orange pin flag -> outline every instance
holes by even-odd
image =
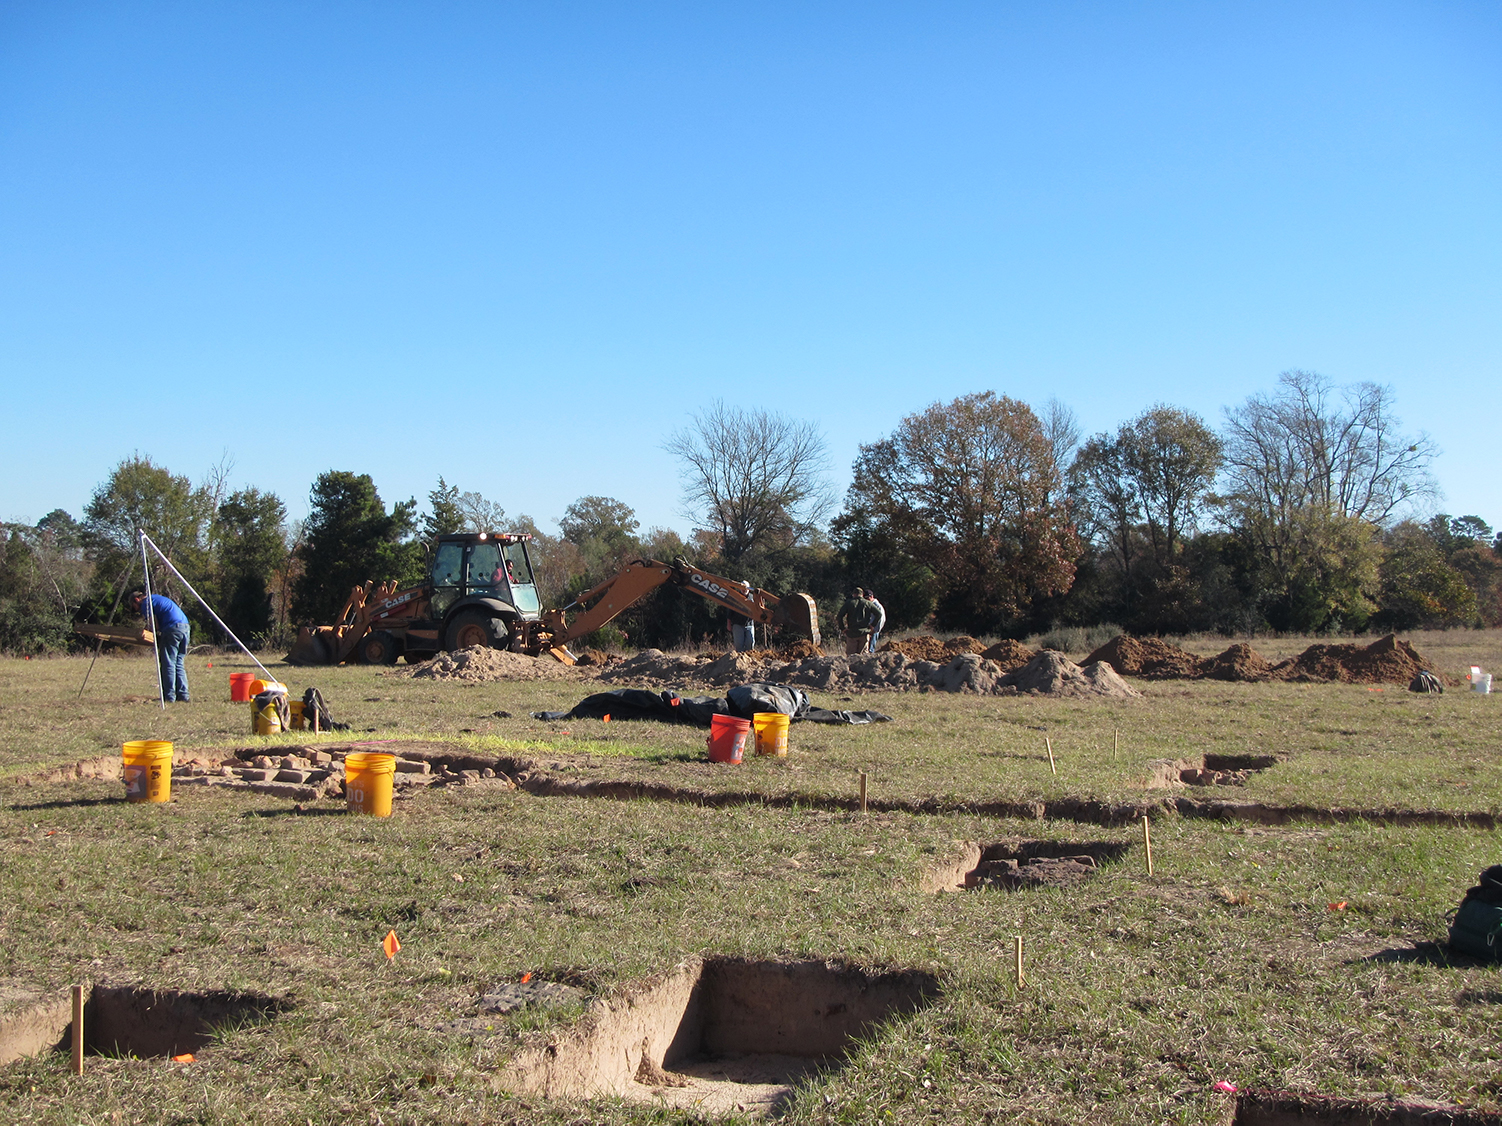
[[[532,977],[532,973],[529,971],[522,974],[519,980],[521,984],[528,983]]]
[[[1347,901],[1331,902],[1327,904],[1327,910],[1334,911],[1344,910],[1347,906]]]
[[[385,937],[383,941],[382,946],[388,960],[393,960],[398,951],[402,948],[395,931],[391,929]]]
[[[611,721],[611,716],[610,712],[603,715],[603,722],[607,722],[607,723]]]
[[[184,1053],[186,1054],[175,1055],[171,1057],[172,1062],[177,1063],[190,1063],[195,1062],[195,1056],[191,1053]]]

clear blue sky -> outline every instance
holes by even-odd
[[[0,365],[7,411],[0,461],[0,517],[33,520],[57,506],[76,514],[116,462],[137,450],[196,480],[228,450],[237,483],[275,490],[300,517],[314,476],[330,467],[371,473],[386,501],[425,496],[440,476],[549,526],[577,496],[603,493],[632,504],[644,523],[688,528],[665,438],[716,397],[820,420],[841,493],[857,450],[931,402],[982,389],[1073,406],[1088,433],[1112,428],[1158,400],[1194,409],[1211,421],[1290,367],[1393,385],[1404,423],[1437,439],[1444,510],[1502,522],[1497,473],[1502,287],[1502,12],[1498,3],[1214,3],[104,3],[0,2]]]

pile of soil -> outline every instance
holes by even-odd
[[[1133,696],[1138,695],[1106,666],[1082,670],[1058,653],[1044,653],[1020,670],[1011,670],[974,652],[961,652],[942,662],[908,658],[900,652],[884,650],[875,654],[812,657],[791,661],[764,660],[757,651],[725,654],[714,659],[704,656],[672,656],[657,650],[646,650],[607,669],[600,680],[678,688],[707,685],[721,686],[759,681],[788,684],[826,692],[859,691],[939,691],[985,695],[1012,695],[1020,692],[1080,696]],[[1040,671],[1026,672],[1042,658],[1047,658]]]
[[[1136,638],[1122,634],[1097,649],[1086,658],[1085,665],[1106,661],[1121,675],[1139,676],[1148,679],[1181,679],[1198,677],[1201,673],[1202,659],[1179,647],[1157,638]]]
[[[454,652],[440,653],[433,659],[414,667],[393,669],[389,675],[426,679],[456,680],[470,682],[551,679],[579,679],[590,675],[589,671],[567,666],[550,656],[539,658],[483,646],[476,646]]]
[[[1077,697],[1100,696],[1118,698],[1136,697],[1141,695],[1123,680],[1108,664],[1101,662],[1090,663],[1083,667],[1075,664],[1062,654],[1052,650],[1044,650],[1021,668],[1001,678],[998,682],[1000,688],[1011,687],[1021,693]]]
[[[1033,659],[1037,654],[1018,641],[1008,639],[1001,641],[982,651],[980,655],[986,659],[994,662],[1009,672],[1021,667]]]
[[[912,660],[924,660],[942,664],[947,662],[957,655],[967,653],[981,653],[985,647],[975,638],[963,635],[945,641],[929,634],[905,639],[889,640],[881,646],[879,652],[884,653],[891,652],[900,654]]]
[[[1246,643],[1236,643],[1219,655],[1201,663],[1201,675],[1208,678],[1229,681],[1263,681],[1270,678],[1272,666]]]
[[[1279,664],[1271,670],[1274,678],[1298,682],[1333,681],[1364,684],[1399,683],[1407,685],[1422,669],[1431,668],[1409,643],[1389,635],[1365,647],[1349,644],[1314,644],[1297,657]]]
[[[1273,666],[1246,643],[1236,643],[1214,658],[1200,658],[1168,642],[1154,638],[1138,639],[1122,634],[1092,653],[1086,662],[1107,661],[1118,673],[1150,679],[1211,679],[1252,682],[1277,681],[1408,685],[1420,670],[1434,668],[1408,643],[1390,634],[1366,646],[1351,644],[1313,644],[1299,655]]]

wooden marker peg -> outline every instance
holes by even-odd
[[[863,814],[867,813],[868,807],[867,794],[868,796],[868,773],[862,770],[859,774],[859,796],[860,812]]]
[[[1057,775],[1057,771],[1054,757],[1051,745],[1051,739],[1046,736],[1045,741],[1052,774]]]
[[[72,1073],[80,1077],[83,1073],[84,1041],[84,1001],[83,986],[73,985],[72,990]]]
[[[1146,860],[1147,875],[1152,876],[1154,872],[1150,834],[1149,818],[1146,814],[1142,816],[1142,831]]]
[[[1117,727],[1114,732],[1113,753],[1113,761],[1116,760],[1119,752],[1120,736],[1120,731]]]
[[[1024,983],[1023,956],[1023,937],[1019,935],[1014,937],[1015,963],[1015,974],[1016,984],[1019,989],[1023,987]]]

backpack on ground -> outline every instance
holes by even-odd
[[[317,688],[309,687],[305,692],[303,700],[305,725],[308,729],[321,731],[348,730],[350,724],[334,721],[321,694]]]
[[[1417,673],[1409,685],[1409,692],[1431,694],[1443,694],[1444,690],[1443,684],[1435,674],[1426,670],[1422,670]]]
[[[1481,872],[1477,885],[1468,890],[1460,905],[1453,914],[1449,932],[1449,944],[1452,951],[1483,960],[1502,961],[1502,865],[1494,865]]]

